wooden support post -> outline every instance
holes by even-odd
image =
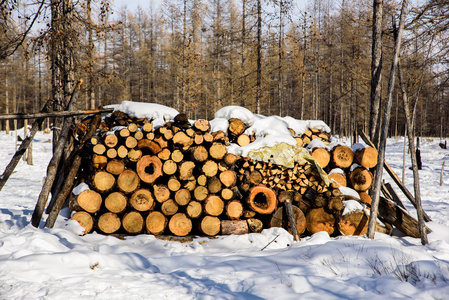
[[[48,228],[53,228],[60,211],[64,203],[71,191],[79,168],[81,164],[82,157],[82,153],[84,149],[86,141],[90,140],[90,139],[95,132],[98,127],[101,120],[101,115],[97,114],[92,121],[90,127],[88,131],[81,141],[79,147],[75,151],[75,156],[71,165],[70,170],[65,180],[64,184],[59,193],[55,195],[56,199],[55,204],[50,212],[49,216],[44,226]]]
[[[296,224],[296,219],[294,215],[292,206],[291,199],[285,199],[284,203],[285,207],[285,211],[287,215],[291,230],[294,240],[295,241],[299,241],[300,239],[298,231]]]
[[[440,186],[442,186],[443,182],[443,175],[444,171],[445,161],[443,161],[443,162],[440,175]]]

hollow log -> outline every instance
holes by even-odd
[[[148,151],[152,154],[156,155],[157,154],[162,151],[162,147],[156,142],[153,140],[148,139],[146,138],[147,139],[142,139],[137,142],[137,148],[141,150]]]
[[[145,155],[138,161],[136,167],[137,173],[142,181],[146,182],[147,183],[152,183],[158,178],[163,175],[162,174],[162,163],[158,157],[156,156]]]
[[[258,213],[263,214],[271,214],[277,207],[277,201],[275,192],[271,189],[263,185],[252,187],[249,192],[249,196],[247,201],[250,208]]]

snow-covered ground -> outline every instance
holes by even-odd
[[[83,230],[77,223],[60,216],[54,229],[37,229],[29,225],[51,154],[50,136],[39,132],[34,139],[33,149],[34,165],[30,166],[21,161],[0,194],[0,299],[225,299],[400,299],[404,298],[423,299],[449,299],[449,162],[446,163],[443,186],[439,186],[441,166],[444,160],[449,161],[449,150],[439,149],[438,139],[422,138],[421,145],[423,168],[420,172],[423,203],[424,208],[433,221],[427,224],[434,231],[429,236],[429,245],[422,246],[419,239],[378,234],[373,241],[362,237],[344,237],[330,238],[324,231],[293,243],[292,236],[282,229],[274,228],[255,234],[236,236],[222,236],[212,239],[198,237],[191,242],[184,243],[160,240],[150,235],[142,235],[120,239],[95,233],[84,236],[78,235]],[[389,139],[386,158],[401,178],[403,139]],[[0,173],[4,170],[14,151],[14,137],[0,131]],[[413,179],[408,158],[404,183],[412,190]],[[412,210],[411,205],[406,201],[408,208]],[[385,173],[384,178],[390,180]]]

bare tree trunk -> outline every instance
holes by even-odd
[[[403,0],[402,4],[398,31],[393,54],[393,59],[391,68],[384,114],[381,130],[381,138],[379,142],[379,156],[378,160],[379,162],[376,168],[375,178],[373,186],[373,190],[371,212],[369,221],[367,236],[373,240],[375,231],[377,217],[382,176],[383,163],[385,159],[386,143],[388,132],[392,103],[392,96],[394,88],[396,72],[398,62],[403,30],[407,11],[408,0]]]
[[[261,11],[261,0],[257,0],[257,47],[256,45],[257,51],[257,69],[256,74],[257,72],[256,83],[256,113],[259,114],[261,113],[260,109],[261,93],[262,95],[261,86],[261,78],[262,76],[261,71],[262,73],[261,66],[261,47],[262,39],[261,35],[262,27],[261,22],[262,24]]]
[[[369,134],[370,138],[377,147],[378,145],[378,127],[380,123],[379,119],[380,117],[379,110],[380,112],[381,93],[382,71],[382,30],[383,8],[383,0],[373,0],[373,19],[372,42],[372,51],[371,74],[371,108],[369,124]]]
[[[412,125],[412,118],[410,110],[410,105],[405,86],[402,77],[401,66],[399,61],[398,64],[398,77],[400,85],[406,118],[408,141],[409,139],[409,147],[411,155],[412,166],[414,182],[414,189],[415,195],[416,205],[421,242],[423,245],[428,244],[427,234],[422,205],[420,193],[419,176],[418,169],[418,165],[415,147],[414,142],[414,137]]]
[[[240,100],[240,104],[243,108],[245,104],[244,93],[245,95],[245,83],[246,77],[245,64],[245,60],[246,38],[246,0],[242,0],[242,24],[241,51],[241,78],[240,95],[241,99]]]

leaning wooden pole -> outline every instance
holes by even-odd
[[[404,109],[406,117],[407,130],[409,143],[409,147],[411,154],[412,167],[414,182],[414,189],[416,202],[416,206],[418,218],[419,231],[421,239],[421,242],[423,245],[428,244],[427,232],[425,228],[424,212],[422,206],[421,196],[420,191],[418,165],[417,157],[415,148],[412,124],[412,117],[410,111],[410,105],[408,97],[405,89],[404,82],[402,77],[401,66],[400,61],[398,64],[398,77],[400,85],[403,101]]]
[[[54,150],[53,156],[47,168],[47,175],[46,177],[34,211],[32,216],[31,223],[34,227],[38,227],[46,204],[54,182],[59,166],[63,152],[65,146],[70,132],[71,127],[73,123],[73,117],[69,117],[64,119],[64,121],[60,136],[60,137]],[[82,81],[79,81],[74,90],[71,96],[71,98],[67,107],[69,107],[75,102],[80,92]]]
[[[28,136],[23,140],[19,148],[15,153],[9,164],[8,164],[0,178],[0,192],[11,175],[21,158],[26,151],[43,122],[46,118],[38,118],[33,122],[32,127],[30,131]],[[41,112],[45,113],[49,111],[53,104],[51,100],[48,100]]]
[[[106,108],[104,109],[81,110],[70,111],[48,112],[35,113],[23,114],[8,114],[0,115],[0,120],[14,120],[35,119],[53,117],[62,117],[77,116],[94,114],[101,113],[110,113],[115,110],[112,108]]]
[[[60,192],[56,195],[56,199],[55,204],[50,212],[44,227],[53,228],[60,211],[65,201],[72,190],[73,184],[75,180],[78,170],[81,164],[82,158],[82,153],[84,149],[86,141],[88,141],[93,135],[97,129],[100,123],[101,119],[101,115],[97,114],[93,119],[87,132],[80,142],[80,145],[76,152],[75,156],[71,165],[70,170],[66,178],[63,186]]]
[[[403,0],[401,9],[398,33],[394,49],[393,58],[388,85],[387,95],[384,114],[381,131],[381,138],[379,142],[379,157],[378,161],[380,162],[376,167],[376,173],[373,188],[372,203],[367,234],[370,239],[374,238],[377,219],[381,183],[382,179],[382,175],[383,163],[385,159],[386,142],[388,133],[392,103],[392,98],[395,82],[396,73],[398,62],[403,30],[405,21],[405,17],[407,12],[408,0]]]

